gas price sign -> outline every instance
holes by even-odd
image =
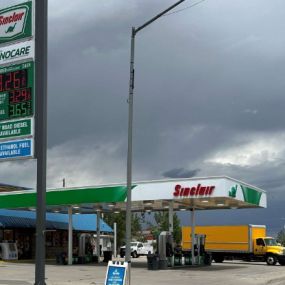
[[[34,113],[34,102],[33,97],[34,89],[33,91],[34,75],[34,62],[27,62],[21,64],[8,66],[0,69],[0,120],[6,120],[15,119],[32,116]]]

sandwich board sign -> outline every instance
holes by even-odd
[[[106,275],[105,284],[103,285],[125,285],[126,283],[126,276],[127,272],[128,264],[127,262],[113,261],[109,261]]]

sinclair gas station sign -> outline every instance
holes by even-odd
[[[30,158],[34,156],[34,119],[35,111],[34,80],[35,76],[34,67],[34,55],[33,20],[32,1],[30,1],[0,10],[0,160],[24,158]]]
[[[20,40],[24,38],[32,37],[32,1],[14,6],[1,10],[0,11],[0,44],[9,42],[10,41]]]

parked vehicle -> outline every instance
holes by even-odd
[[[134,258],[136,258],[142,255],[148,255],[149,253],[153,254],[154,250],[153,251],[153,246],[147,243],[137,242],[131,242],[131,256]],[[125,255],[126,247],[124,246],[123,245],[120,249],[120,256],[123,258]]]
[[[215,262],[223,262],[225,258],[231,257],[232,258],[241,259],[249,261],[254,260],[264,260],[269,265],[275,265],[278,261],[280,265],[285,265],[285,248],[278,244],[274,238],[266,236],[266,226],[262,225],[239,225],[237,226],[234,225],[230,226],[195,226],[195,234],[205,234],[206,236],[205,250],[213,255],[211,256]],[[191,251],[191,227],[182,227],[182,251]]]

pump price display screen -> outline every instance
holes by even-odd
[[[34,114],[33,92],[34,74],[34,62],[27,62],[22,64],[7,66],[9,67],[0,68],[0,120],[6,120],[31,116]]]

